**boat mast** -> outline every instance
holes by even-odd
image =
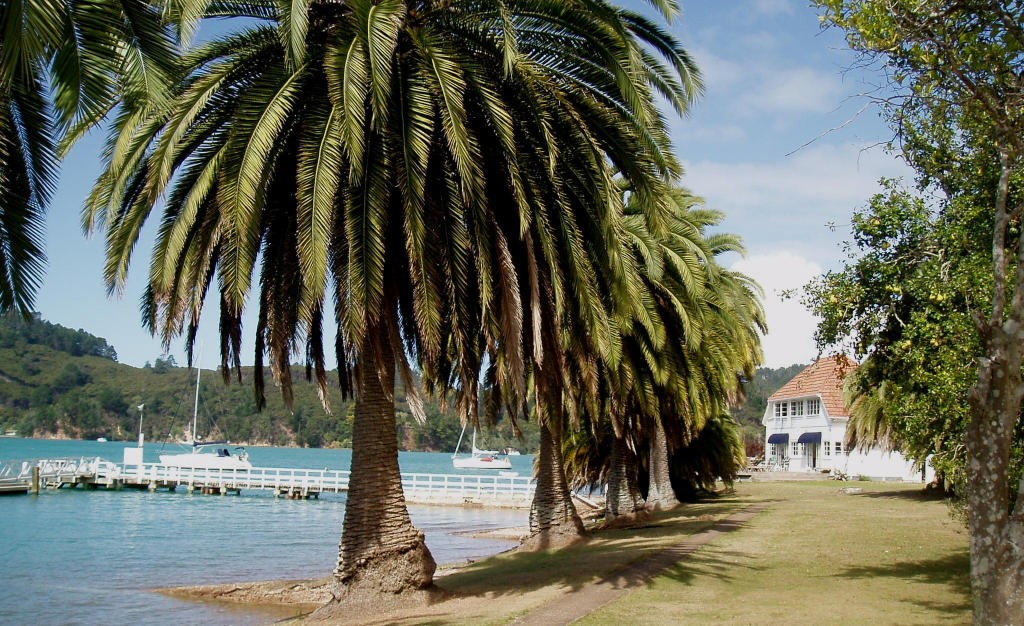
[[[139,428],[138,443],[138,447],[143,447],[144,443],[144,438],[142,426],[143,418],[143,414],[144,404],[141,404],[137,407],[140,412]]]
[[[199,395],[199,386],[201,370],[197,362],[197,378],[194,403],[192,438],[192,444],[194,448],[198,439],[196,437],[197,433],[197,418]]]
[[[453,453],[452,457],[453,459],[457,456],[464,434],[466,426],[464,425],[462,430],[456,447]],[[475,436],[475,429],[474,434]]]

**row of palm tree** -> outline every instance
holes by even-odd
[[[606,519],[631,518],[646,510],[676,506],[680,489],[692,496],[698,488],[709,488],[718,477],[732,478],[746,461],[737,426],[727,412],[742,391],[741,380],[751,378],[761,359],[759,336],[766,330],[759,287],[745,275],[724,269],[716,259],[727,252],[742,253],[744,249],[734,235],[706,233],[724,217],[720,213],[700,208],[703,200],[678,187],[667,195],[673,209],[667,231],[659,236],[647,231],[633,197],[626,203],[627,220],[631,220],[631,252],[636,260],[645,305],[641,312],[617,319],[622,351],[617,363],[597,363],[602,380],[597,392],[582,385],[575,386],[581,405],[590,401],[591,409],[583,412],[584,419],[575,424],[576,435],[567,443],[570,481],[575,487],[599,481],[607,483]],[[640,483],[646,484],[646,497],[642,497]]]
[[[83,209],[83,227],[106,236],[105,278],[111,292],[122,290],[143,226],[161,211],[143,306],[144,324],[167,343],[184,333],[189,355],[211,287],[217,292],[223,374],[240,370],[242,317],[250,300],[256,305],[255,392],[262,405],[267,367],[287,401],[291,398],[290,362],[304,357],[308,375],[326,390],[325,336],[333,335],[342,390],[356,397],[351,481],[336,574],[346,594],[427,588],[436,566],[405,506],[397,460],[394,409],[395,376],[403,378],[413,412],[418,412],[414,368],[429,392],[449,397],[466,422],[480,422],[478,407],[540,421],[542,441],[531,526],[538,535],[583,531],[569,495],[561,449],[566,426],[609,406],[617,444],[628,433],[642,433],[658,451],[690,441],[736,390],[736,377],[756,359],[759,310],[748,280],[720,269],[713,258],[735,242],[702,234],[710,216],[691,210],[670,184],[681,174],[657,101],[666,101],[681,115],[700,91],[699,75],[689,56],[660,23],[602,0],[231,0],[146,6],[105,2],[80,4],[3,3],[5,34],[0,53],[4,123],[0,176],[25,183],[1,205],[7,242],[0,307],[29,307],[42,253],[32,237],[17,239],[18,214],[30,235],[49,194],[59,137],[67,144],[105,116],[111,125],[102,172]],[[200,45],[187,46],[186,36],[209,18],[230,18],[228,30]],[[44,31],[32,49],[23,39],[6,36],[20,25]],[[678,10],[673,0],[648,0],[667,19]],[[101,51],[115,50],[104,66],[95,62],[94,36]]]

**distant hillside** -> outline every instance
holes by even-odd
[[[766,409],[768,397],[805,368],[807,364],[796,364],[785,367],[779,368],[758,368],[754,379],[745,383],[746,399],[743,406],[732,411],[733,417],[742,425],[748,455],[755,456],[762,452],[764,428],[761,422]]]
[[[139,405],[143,405],[143,429],[148,441],[184,440],[191,422],[195,389],[194,370],[178,366],[172,358],[156,358],[153,364],[138,368],[118,363],[116,351],[103,339],[38,319],[27,321],[19,317],[0,317],[0,431],[15,430],[22,436],[82,438],[134,439],[138,433]],[[200,433],[208,438],[223,438],[238,443],[311,446],[349,446],[351,441],[352,403],[342,401],[336,374],[329,377],[331,415],[324,412],[313,385],[304,381],[304,368],[293,366],[294,383],[294,410],[288,411],[268,376],[267,407],[261,412],[256,412],[251,368],[242,368],[242,383],[224,384],[218,371],[202,370],[199,406]],[[395,392],[400,446],[404,449],[446,451],[454,449],[461,428],[455,414],[441,410],[435,401],[426,402],[427,424],[417,424],[408,409],[402,390]],[[494,432],[482,434],[482,443],[491,448],[511,446],[527,451],[537,450],[539,437],[535,428],[523,423],[525,445],[514,438],[509,423],[500,423]]]

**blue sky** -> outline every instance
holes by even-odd
[[[850,214],[877,190],[878,177],[911,177],[904,165],[880,147],[893,135],[872,109],[863,110],[866,101],[857,95],[872,90],[878,77],[869,72],[849,69],[855,61],[838,32],[820,30],[816,13],[801,0],[681,0],[683,14],[669,27],[696,59],[705,79],[706,93],[685,119],[672,121],[676,152],[687,167],[684,183],[712,207],[727,213],[721,230],[741,234],[749,253],[745,259],[732,259],[732,266],[753,276],[765,287],[770,329],[764,340],[767,364],[774,367],[812,360],[816,354],[811,337],[814,321],[797,301],[780,301],[778,292],[798,287],[823,270],[835,267],[841,255],[839,244],[847,237]],[[163,353],[159,342],[142,329],[138,310],[148,268],[153,225],[136,249],[126,293],[108,298],[102,280],[103,236],[86,239],[80,229],[80,208],[99,168],[99,147],[103,138],[94,132],[75,148],[63,166],[60,186],[48,213],[46,248],[49,261],[46,279],[37,297],[37,307],[44,319],[103,337],[117,349],[121,362],[139,366]],[[204,345],[200,365],[209,368],[219,361],[215,300],[205,310],[199,338]],[[181,365],[185,362],[182,340],[176,340],[169,351]],[[246,333],[243,357],[251,353],[252,333]]]

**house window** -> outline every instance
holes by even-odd
[[[801,445],[796,442],[792,442],[791,447],[791,456],[800,456],[799,447]]]
[[[794,401],[790,403],[790,414],[796,416],[800,416],[804,414],[804,401]]]
[[[831,442],[829,441],[824,441],[824,456],[831,456]]]
[[[806,413],[809,415],[819,415],[821,411],[820,404],[820,399],[810,399],[806,401]]]
[[[775,402],[775,417],[786,417],[788,414],[788,402]]]
[[[838,456],[843,454],[842,442],[835,442],[835,454]]]

